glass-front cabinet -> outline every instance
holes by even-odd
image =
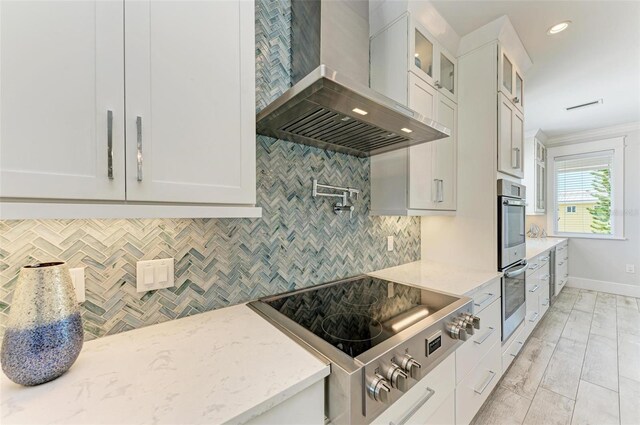
[[[507,96],[520,112],[523,112],[524,96],[524,82],[522,74],[508,54],[500,46],[498,52],[499,54],[498,59],[499,85],[498,89]]]
[[[449,55],[449,53],[442,49],[439,56],[440,62],[439,70],[440,70],[439,80],[435,83],[437,88],[450,99],[455,101],[457,96],[456,77],[456,59]]]
[[[457,101],[457,59],[451,54],[441,45],[437,41],[426,29],[412,19],[407,19],[408,29],[408,36],[410,43],[409,71],[413,73],[435,88],[453,101]]]
[[[524,170],[524,183],[527,188],[526,194],[527,202],[527,215],[540,215],[546,213],[547,202],[547,167],[546,165],[547,151],[543,141],[545,137],[543,133],[539,131],[536,136],[525,139],[524,147],[525,151],[524,158],[525,165]]]

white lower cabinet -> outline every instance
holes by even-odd
[[[519,327],[509,339],[506,343],[502,353],[502,374],[504,374],[515,358],[519,354],[521,350],[524,345],[526,339],[525,332],[525,326],[524,324]]]
[[[454,405],[451,401],[455,388],[455,355],[450,355],[405,394],[388,409],[372,422],[381,425],[399,424],[414,425],[434,424],[445,423],[440,421],[444,418],[452,418],[454,414]],[[446,422],[450,424],[454,422]]]
[[[297,394],[258,416],[249,420],[246,424],[251,425],[268,425],[272,424],[285,425],[316,425],[324,423],[324,380],[321,380]]]
[[[488,307],[476,314],[480,319],[480,329],[476,330],[472,336],[460,347],[456,351],[456,382],[460,382],[478,363],[478,361],[484,357],[496,343],[500,344],[501,334],[501,299],[499,298]]]
[[[469,424],[500,379],[502,369],[501,358],[501,346],[500,342],[496,342],[490,349],[477,365],[456,387],[456,424]]]
[[[426,420],[421,422],[416,422],[422,425],[453,425],[455,422],[455,392],[452,392],[437,410]]]

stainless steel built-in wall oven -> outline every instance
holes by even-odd
[[[526,258],[525,203],[525,186],[506,180],[498,180],[498,269],[504,272],[502,283],[502,341],[507,340],[524,319],[526,306],[526,281],[525,281],[527,265]]]

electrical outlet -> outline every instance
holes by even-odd
[[[167,259],[163,259],[142,261],[138,261],[136,265],[136,270],[137,274],[136,279],[136,288],[137,292],[143,292],[172,287],[174,286],[174,260],[172,257]]]
[[[631,274],[635,273],[635,265],[633,264],[626,264],[626,272]]]
[[[394,249],[394,237],[392,236],[387,236],[387,251],[393,251]]]
[[[69,269],[76,296],[78,303],[84,302],[86,298],[85,295],[85,281],[84,266],[79,268],[73,268]]]

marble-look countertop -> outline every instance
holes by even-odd
[[[528,238],[526,240],[526,258],[528,261],[532,259],[542,253],[568,240],[565,238],[547,237],[538,239]]]
[[[66,374],[54,381],[35,387],[17,386],[0,373],[0,423],[59,424],[92,424],[107,423],[118,424],[241,423],[261,414],[327,376],[330,371],[329,365],[317,358],[245,305],[238,305],[86,342],[77,361]]]
[[[466,269],[459,266],[422,260],[369,273],[369,275],[380,278],[449,293],[457,295],[466,295],[484,284],[502,276],[502,273],[497,271],[485,271],[470,269]]]

